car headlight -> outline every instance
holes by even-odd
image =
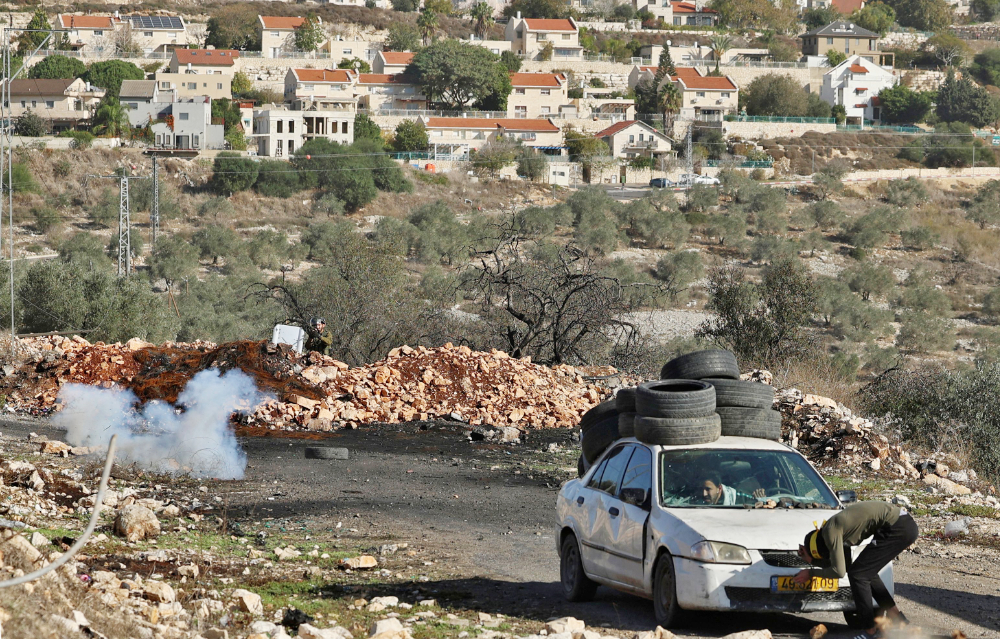
[[[726,543],[710,541],[703,541],[692,546],[690,559],[708,563],[741,564],[748,565],[752,563],[748,550],[741,546]]]

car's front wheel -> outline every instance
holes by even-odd
[[[598,584],[588,578],[584,571],[578,542],[574,534],[569,533],[563,541],[560,556],[560,564],[561,584],[565,598],[570,602],[585,601],[592,599]]]
[[[654,574],[653,591],[653,599],[655,616],[658,624],[667,629],[675,627],[680,619],[682,611],[677,601],[676,590],[676,582],[673,567],[673,562],[670,554],[664,553],[657,562]]]

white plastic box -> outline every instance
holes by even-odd
[[[291,345],[294,351],[299,354],[303,353],[306,334],[301,327],[279,324],[274,327],[271,341],[275,344],[286,344]]]

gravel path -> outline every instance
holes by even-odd
[[[676,338],[693,337],[696,330],[703,323],[713,318],[713,314],[704,311],[672,309],[629,314],[628,317],[638,324],[642,333],[663,342],[667,342]]]

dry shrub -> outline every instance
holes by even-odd
[[[854,410],[857,406],[856,394],[861,385],[857,382],[845,380],[833,366],[831,358],[820,356],[799,360],[794,360],[773,371],[773,384],[777,389],[796,388],[805,393],[810,393],[831,398]]]

